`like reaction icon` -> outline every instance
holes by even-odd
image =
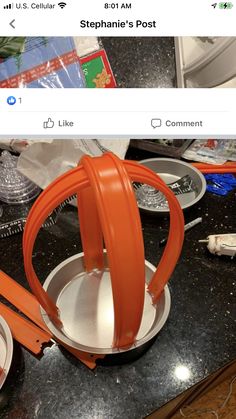
[[[13,106],[11,105],[15,105],[16,101],[16,98],[13,96],[9,96],[7,99],[7,101],[8,105]]]
[[[48,120],[43,123],[43,127],[44,129],[48,129],[53,128],[55,124],[53,120],[49,117]]]

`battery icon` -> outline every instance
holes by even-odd
[[[219,4],[219,8],[222,9],[232,9],[233,7],[233,3],[231,2],[220,2]]]

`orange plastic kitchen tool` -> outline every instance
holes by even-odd
[[[44,343],[53,337],[52,333],[50,332],[42,318],[39,304],[36,298],[23,287],[2,271],[0,271],[0,297],[1,295],[12,304],[32,321],[31,326],[31,330],[35,322],[34,336],[36,336],[39,328],[46,332],[45,336],[40,333],[41,339],[43,335],[45,340]],[[32,330],[28,337],[28,328],[25,322],[19,326],[19,317],[15,322],[15,317],[11,317],[12,333],[16,340],[24,346],[31,350],[34,353],[38,354],[39,341],[37,336],[36,339],[35,351],[33,346],[35,341],[30,341],[32,334]],[[78,359],[91,369],[96,368],[96,359],[104,357],[100,355],[96,356],[93,354],[82,352],[70,347],[58,340],[58,342],[62,345]]]
[[[197,168],[203,173],[207,174],[208,173],[236,173],[236,163],[234,162],[226,162],[225,164],[219,165],[215,164],[197,163],[192,163],[193,166]]]
[[[39,305],[34,295],[33,295],[14,280],[4,272],[0,270],[0,296],[2,296],[12,304],[29,318],[36,324],[44,330],[48,331],[42,319]]]
[[[0,314],[7,322],[11,330],[13,338],[15,339],[33,353],[37,355],[40,354],[44,344],[48,344],[51,340],[51,334],[46,332],[28,320],[25,319],[5,305],[0,302]]]
[[[110,152],[100,157],[92,158],[88,156],[83,157],[79,166],[56,179],[39,197],[30,211],[24,231],[23,244],[25,270],[30,286],[42,308],[42,316],[47,326],[55,336],[66,344],[82,351],[105,354],[129,350],[146,342],[154,336],[163,325],[167,317],[170,303],[169,292],[165,285],[173,271],[181,251],[184,235],[184,223],[182,211],[176,198],[163,181],[152,171],[134,162],[122,161]],[[80,220],[80,229],[84,253],[71,257],[56,267],[46,280],[43,288],[34,270],[32,263],[32,252],[39,229],[51,211],[69,196],[76,193],[78,197],[78,212]],[[131,181],[146,183],[160,190],[166,196],[170,210],[170,229],[167,244],[157,269],[145,260],[141,224],[139,213]]]
[[[94,204],[94,198],[92,189],[89,187],[82,190],[78,193],[78,212],[79,216],[82,245],[83,246],[86,271],[90,271],[95,268],[102,269],[104,268],[103,247],[103,236],[98,214],[96,206]]]
[[[131,183],[128,175],[121,161],[111,154],[103,155],[103,159],[93,159],[88,156],[82,157],[81,162],[87,174],[94,196],[94,202],[97,208],[108,256],[109,265],[112,282],[112,288],[114,308],[115,332],[113,346],[123,347],[132,344],[135,339],[139,329],[143,312],[145,280],[144,259],[144,249],[140,219],[136,202]],[[132,292],[132,304],[131,306],[130,292]],[[129,278],[128,281],[124,278]]]
[[[181,252],[184,238],[184,219],[182,211],[178,201],[175,196],[158,175],[144,166],[138,165],[136,163],[127,161],[128,162],[124,162],[126,168],[132,180],[136,182],[145,183],[161,191],[166,197],[170,210],[170,225],[167,243],[161,259],[155,272],[149,284],[148,289],[152,296],[153,303],[156,303],[175,268]]]

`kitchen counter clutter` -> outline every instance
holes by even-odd
[[[39,36],[35,37],[0,37],[0,87],[9,88],[23,87],[32,88],[112,88],[116,87],[125,88],[149,88],[164,87],[171,88],[176,86],[175,46],[173,37],[106,37],[102,38],[92,37],[52,37]]]
[[[235,261],[228,257],[211,255],[203,244],[197,242],[211,234],[222,233],[235,233],[236,229],[235,212],[236,192],[232,191],[226,196],[217,196],[207,192],[199,202],[185,213],[185,224],[198,217],[202,217],[202,223],[186,233],[182,254],[169,283],[171,298],[171,307],[168,319],[164,326],[147,352],[138,359],[129,363],[117,365],[109,365],[103,359],[93,372],[66,351],[55,344],[45,349],[40,360],[15,343],[14,361],[9,375],[0,394],[0,418],[30,419],[35,418],[81,418],[85,419],[98,418],[142,419],[148,415],[227,364],[236,358],[235,339],[235,290],[236,286]],[[56,224],[40,231],[34,251],[33,258],[35,269],[42,281],[63,260],[77,253],[81,252],[82,248],[78,234],[77,210],[68,205],[61,213]],[[168,218],[141,212],[145,249],[145,258],[156,266],[164,249],[158,243],[168,233]],[[1,269],[29,290],[24,273],[22,250],[22,234],[0,239]],[[7,204],[3,204],[2,223],[6,212]],[[17,207],[11,207],[12,214],[17,214]]]
[[[236,53],[236,37],[190,37],[98,37],[91,36],[74,37],[39,36],[35,37],[0,37],[0,87],[7,88],[25,87],[30,88],[112,88],[116,87],[123,88],[201,88],[236,87]]]

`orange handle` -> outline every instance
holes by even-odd
[[[82,167],[78,167],[66,173],[58,178],[47,187],[38,198],[30,210],[25,227],[23,237],[23,249],[24,263],[27,279],[34,294],[37,298],[40,304],[45,310],[53,321],[58,327],[62,326],[61,321],[59,320],[57,307],[45,291],[39,281],[32,264],[32,256],[34,244],[39,230],[41,226],[53,209],[66,199],[69,196],[75,194],[78,190],[83,189],[89,185],[87,177]]]
[[[105,241],[109,263],[111,278],[113,296],[115,327],[113,346],[118,347],[122,347],[133,344],[139,329],[142,318],[144,302],[145,281],[144,249],[140,218],[132,185],[121,160],[114,155],[110,153],[94,159],[88,156],[82,158],[81,162],[88,176],[91,187],[93,191]]]
[[[103,242],[103,237],[102,230],[99,218],[97,209],[95,203],[95,199],[91,186],[77,193],[77,200],[80,229],[81,238],[84,255],[84,262],[86,271],[90,271],[96,268],[100,270],[104,269]]]
[[[236,173],[236,167],[232,168],[228,167],[229,168],[199,168],[200,171],[204,174],[208,174],[213,173],[218,174],[223,173],[221,174],[228,173]]]
[[[156,271],[148,287],[148,289],[152,296],[153,302],[156,303],[159,298],[175,267],[180,255],[184,238],[184,219],[182,210],[178,201],[173,193],[156,173],[145,167],[130,161],[124,161],[124,165],[132,180],[135,181],[148,184],[161,191],[165,195],[168,202],[170,213],[170,225],[167,243]]]
[[[222,165],[207,164],[203,163],[192,163],[193,166],[197,168],[203,173],[207,174],[208,173],[236,173],[236,163],[234,162],[228,162]]]

